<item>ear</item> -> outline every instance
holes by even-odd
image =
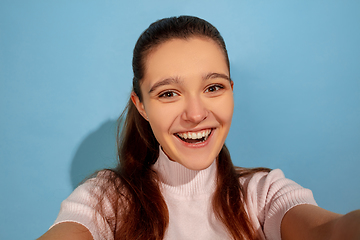
[[[234,83],[231,79],[230,85],[231,83],[231,88],[233,91]]]
[[[131,92],[131,99],[133,103],[142,117],[146,120],[148,121],[148,118],[145,110],[144,105],[141,101],[140,103],[139,97],[138,97],[135,92]]]

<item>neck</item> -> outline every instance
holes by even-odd
[[[178,194],[187,195],[191,195],[202,194],[206,193],[211,192],[215,189],[216,171],[216,161],[214,160],[212,164],[208,168],[201,170],[192,170],[187,168],[180,164],[169,159],[160,147],[159,153],[159,157],[153,168],[157,173],[159,177],[160,182],[162,183],[163,187],[170,191]]]

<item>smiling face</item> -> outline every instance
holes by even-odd
[[[156,138],[163,150],[171,160],[175,161],[190,169],[199,170],[207,168],[219,154],[230,128],[234,105],[232,88],[233,84],[229,77],[229,72],[224,55],[220,48],[213,40],[198,37],[194,37],[186,40],[180,39],[172,39],[161,44],[150,52],[145,61],[145,73],[141,83],[142,103],[134,92],[131,97],[140,114],[148,121]]]

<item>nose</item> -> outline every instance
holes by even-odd
[[[184,110],[182,114],[182,119],[186,121],[198,124],[199,123],[205,119],[206,119],[208,115],[208,111],[203,101],[200,97],[194,97],[187,100],[185,106]]]

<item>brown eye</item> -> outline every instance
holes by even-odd
[[[206,92],[214,92],[224,88],[223,86],[219,85],[212,85],[208,87],[205,91]]]
[[[178,95],[178,94],[172,91],[169,91],[165,92],[159,95],[160,98],[171,98]]]

